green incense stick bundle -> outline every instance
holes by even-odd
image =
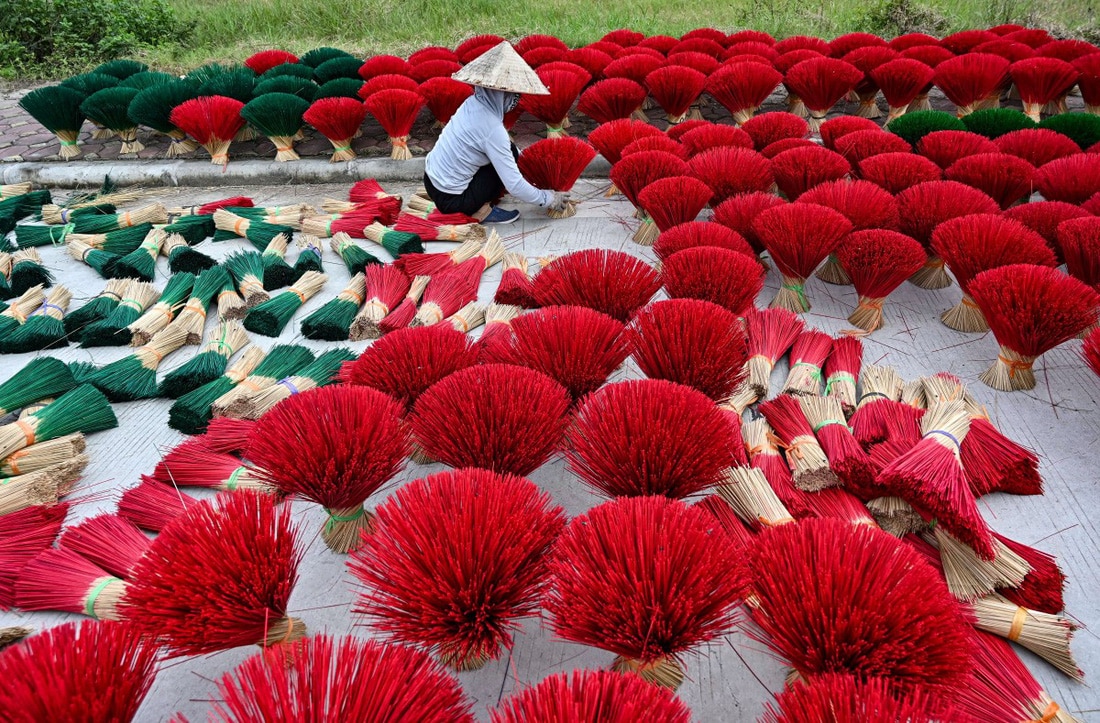
[[[67,365],[53,357],[43,356],[31,360],[12,376],[0,385],[0,417],[43,399],[58,397],[77,386]]]
[[[355,275],[344,289],[334,298],[309,315],[303,320],[301,328],[304,336],[309,339],[333,341],[347,340],[351,326],[364,300],[365,288],[365,276],[361,273]]]
[[[279,402],[292,395],[328,384],[333,380],[343,363],[356,358],[354,353],[346,349],[335,349],[323,354],[295,375],[284,377],[273,384],[257,391],[245,391],[236,397],[228,404],[223,404],[221,399],[214,406],[214,415],[242,419],[256,420]]]
[[[229,392],[246,379],[255,371],[265,358],[265,352],[259,347],[251,346],[226,371],[222,376],[183,395],[173,403],[169,411],[169,427],[186,434],[198,434],[204,431],[212,416],[211,406],[216,399]]]
[[[159,389],[161,396],[176,399],[183,395],[219,378],[226,372],[228,361],[235,353],[248,344],[248,336],[243,327],[238,321],[223,321],[218,325],[201,351],[186,363],[171,372],[161,381]]]
[[[310,271],[305,274],[285,291],[250,309],[244,320],[244,325],[247,330],[266,336],[274,337],[279,335],[296,311],[322,289],[328,277],[324,274]]]

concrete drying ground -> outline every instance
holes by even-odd
[[[981,384],[976,377],[998,354],[992,335],[964,335],[942,326],[937,315],[957,302],[960,290],[925,291],[905,283],[886,303],[886,327],[865,340],[864,362],[895,365],[906,379],[947,370],[964,379],[1003,432],[1040,453],[1047,494],[1039,497],[988,496],[980,501],[984,515],[996,531],[1056,555],[1068,577],[1067,611],[1084,626],[1073,642],[1077,660],[1090,680],[1100,672],[1100,641],[1092,630],[1100,630],[1100,565],[1096,554],[1098,485],[1096,471],[1100,466],[1100,382],[1078,359],[1079,340],[1047,353],[1037,364],[1038,388],[1032,392],[998,393]],[[732,635],[687,658],[687,679],[678,693],[701,722],[755,721],[772,693],[782,690],[785,670],[762,646],[741,635]],[[157,400],[115,405],[120,427],[88,438],[89,466],[75,496],[86,498],[69,513],[69,524],[113,508],[120,491],[137,483],[140,474],[151,471],[161,452],[184,438],[166,426],[169,401]],[[531,259],[591,247],[622,249],[653,262],[652,252],[629,241],[635,224],[626,200],[601,198],[606,182],[582,181],[574,194],[586,198],[575,218],[550,222],[536,208],[524,207],[521,222],[503,229],[507,246]],[[314,633],[368,637],[372,632],[349,610],[356,596],[344,557],[329,551],[318,537],[325,515],[318,506],[297,500],[293,507],[306,551],[289,609]],[[459,678],[482,721],[503,696],[561,670],[608,667],[613,655],[597,649],[558,641],[538,619],[528,620],[511,654]],[[214,681],[257,649],[240,648],[210,656],[172,661],[163,668],[137,719],[163,722],[179,710],[194,722],[206,720],[210,700],[218,697]],[[347,185],[165,189],[150,196],[169,205],[200,203],[236,194],[253,196],[256,205],[319,204],[324,197],[346,197]],[[1073,682],[1024,650],[1023,659],[1055,700],[1082,720],[1100,720],[1100,695],[1093,687]],[[855,303],[854,290],[811,280],[806,290],[815,307],[806,317],[808,323],[832,334],[849,326],[845,319]],[[572,517],[599,502],[556,458],[530,476]],[[279,340],[255,336],[252,341],[266,349],[279,342],[296,342],[321,351],[335,344],[303,340],[299,321],[342,289],[349,277],[341,261],[326,249],[327,286],[297,314]],[[62,248],[44,248],[41,256],[60,282],[74,291],[74,310],[101,290],[104,282],[92,270],[70,259]],[[0,626],[22,624],[43,628],[80,616],[63,614],[0,612]],[[62,359],[107,363],[128,354],[129,348],[68,349],[48,352]],[[384,494],[408,481],[443,469],[441,465],[409,465]],[[28,361],[32,355],[0,356],[0,379],[6,379]],[[491,300],[501,274],[499,265],[486,272],[479,295],[483,303]],[[238,241],[219,244],[206,242],[198,248],[217,259],[248,244]],[[194,349],[181,351],[167,358],[161,372],[169,371],[189,359]],[[777,289],[777,273],[773,270],[758,303],[765,306]],[[612,380],[639,375],[629,362]],[[393,192],[410,194],[414,186],[385,184]],[[786,371],[782,363],[773,376],[773,394]],[[448,250],[453,244],[429,243],[427,251]],[[167,279],[166,261],[161,258],[158,285]],[[368,343],[348,343],[358,353]]]

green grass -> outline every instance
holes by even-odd
[[[168,0],[182,22],[193,25],[194,34],[184,47],[154,49],[145,60],[155,67],[182,70],[210,61],[239,61],[256,50],[277,47],[299,53],[323,45],[343,48],[358,56],[389,52],[403,55],[427,44],[453,45],[478,33],[494,33],[514,39],[530,33],[553,33],[573,47],[593,41],[611,29],[628,27],[647,34],[679,35],[696,27],[763,29],[779,37],[804,33],[830,37],[859,29],[891,35],[910,29],[931,30],[935,28],[886,26],[871,15],[878,6],[901,6],[902,10],[893,16],[905,22],[921,17],[911,9],[930,10],[944,22],[941,33],[1011,21],[1037,24],[1087,36],[1095,32],[1099,0],[936,0],[732,0],[725,3],[702,0],[579,3],[575,0],[543,0],[534,3],[493,0]]]

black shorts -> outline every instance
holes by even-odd
[[[424,174],[424,185],[429,197],[439,210],[444,213],[462,213],[471,216],[486,204],[495,204],[507,192],[494,167],[490,164],[478,169],[465,190],[459,194],[452,194],[441,191],[434,187],[427,173]],[[512,154],[518,158],[518,149],[512,144]]]

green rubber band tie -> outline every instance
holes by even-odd
[[[142,311],[142,304],[137,300],[129,298],[122,298],[119,303],[120,306],[124,305],[128,305],[132,306],[135,310]],[[95,248],[90,250],[96,250]]]
[[[801,303],[804,307],[809,307],[809,303],[804,291],[804,284],[783,284],[781,288],[790,290],[796,293]]]
[[[854,385],[856,384],[855,378],[852,374],[845,372],[836,372],[828,377],[825,389],[825,394],[828,395],[836,383],[843,381],[847,381]]]
[[[59,139],[62,146],[76,146],[78,145],[77,141],[73,141],[61,139]]]
[[[328,516],[325,526],[325,532],[331,532],[337,522],[349,522],[357,520],[364,516],[365,510],[360,506],[355,513],[351,515],[335,515],[328,508],[324,508]]]
[[[334,151],[338,152],[341,151],[349,151],[351,150],[351,146],[349,143],[348,145],[336,146],[334,146]]]
[[[812,428],[815,433],[821,429],[827,426],[834,425],[839,425],[843,426],[847,428],[846,422],[839,420],[827,419],[816,425]]]
[[[236,491],[239,477],[246,469],[243,465],[234,470],[225,484],[227,491]]]
[[[822,378],[822,368],[807,362],[796,362],[792,367],[797,367],[802,366],[811,368],[810,376],[820,382]]]
[[[74,224],[67,224],[58,229],[55,227],[51,227],[49,232],[50,240],[53,245],[59,245],[64,243],[65,238],[74,228]],[[60,236],[55,238],[54,233],[55,228],[60,232]]]
[[[554,126],[547,123],[547,133],[564,133],[564,126]]]
[[[115,581],[119,581],[119,578],[113,577],[106,577],[101,580],[91,591],[85,601],[85,614],[94,619],[99,619],[95,612],[95,603],[98,597],[108,585]]]

